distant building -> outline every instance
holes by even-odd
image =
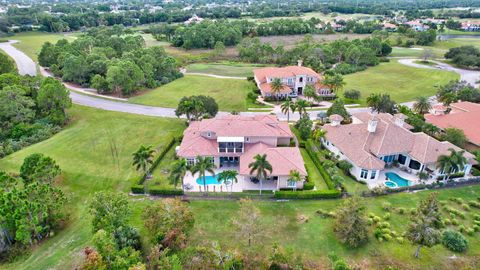
[[[195,14],[193,14],[193,16],[186,21],[185,20],[184,24],[189,25],[189,24],[202,22],[204,19],[200,17]]]
[[[385,22],[382,27],[382,29],[390,32],[393,32],[397,31],[398,27],[397,25],[391,23]]]
[[[299,66],[274,67],[270,67],[255,69],[254,71],[254,78],[258,88],[264,97],[271,97],[276,96],[280,98],[291,97],[295,97],[299,95],[303,95],[306,85],[312,85],[320,96],[326,98],[335,96],[328,87],[322,84],[323,77],[310,68],[301,66],[301,61],[299,61]],[[278,94],[273,93],[271,84],[275,78],[280,79],[283,87]]]
[[[464,31],[480,31],[480,22],[476,21],[472,22],[468,21],[470,22],[462,22],[461,25],[460,29]]]
[[[437,105],[433,107],[430,113],[425,115],[425,120],[443,130],[447,128],[454,128],[461,129],[466,136],[469,142],[475,146],[474,148],[480,147],[480,104],[469,102],[458,102],[451,104],[448,108],[442,105]]]
[[[403,24],[410,26],[409,27],[412,29],[419,32],[428,30],[430,28],[429,26],[422,23],[418,20],[413,20],[415,21],[409,21]]]

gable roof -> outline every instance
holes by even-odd
[[[382,113],[374,116],[368,113],[360,113],[352,115],[359,120],[352,124],[337,126],[325,125],[323,128],[327,131],[326,135],[326,139],[332,143],[349,159],[357,166],[365,169],[374,170],[383,169],[385,164],[379,157],[397,154],[407,154],[419,162],[426,164],[435,163],[438,157],[444,154],[448,154],[448,149],[452,148],[458,151],[461,149],[449,142],[441,142],[423,133],[414,133],[409,130],[411,127],[405,124],[400,125],[401,122],[396,122],[401,115],[394,116]],[[368,132],[368,122],[372,117],[376,117],[378,121],[375,132]],[[464,156],[468,159],[473,159],[473,155],[467,152]]]
[[[426,121],[442,129],[451,128],[455,128],[463,130],[464,133],[470,142],[477,145],[480,145],[480,104],[469,102],[458,102],[450,105],[451,109],[450,113],[437,115],[433,114],[427,114],[424,116]]]
[[[274,78],[279,78],[294,77],[298,75],[306,75],[319,78],[320,80],[321,76],[310,68],[301,66],[288,66],[284,67],[273,67],[259,68],[253,70],[254,76],[260,83],[267,83],[267,77]]]

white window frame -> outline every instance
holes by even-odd
[[[189,165],[194,165],[196,160],[194,159],[196,158],[186,158],[188,166]]]
[[[368,177],[368,173],[369,171],[365,169],[361,169],[360,176],[360,178],[365,179],[369,178]]]
[[[377,171],[376,170],[372,170],[372,172],[370,176],[370,179],[375,179],[376,177],[376,173]]]
[[[290,188],[296,188],[297,186],[297,182],[292,180],[287,180],[287,187]]]

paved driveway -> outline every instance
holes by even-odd
[[[35,76],[37,73],[36,65],[34,61],[24,53],[21,51],[15,48],[15,47],[11,45],[18,42],[19,41],[11,40],[12,41],[4,42],[0,42],[0,49],[1,49],[7,53],[15,62],[20,75],[26,75]]]

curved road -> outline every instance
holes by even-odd
[[[67,83],[63,83],[70,91],[70,96],[75,104],[77,104],[106,110],[151,116],[176,118],[175,109],[142,105],[123,102],[124,100],[119,98],[103,97]],[[11,45],[18,41],[12,41],[0,43],[0,48],[8,54],[16,63],[19,74],[35,76],[37,73],[37,66],[35,62],[24,53],[17,49]],[[456,72],[460,74],[462,80],[466,80],[467,82],[477,86],[476,80],[480,77],[480,72],[476,71],[464,70],[456,68],[444,63],[435,61],[438,66],[430,66],[417,64],[413,62],[419,59],[402,59],[398,61],[405,65],[420,68],[442,69]],[[354,113],[368,111],[370,108],[351,108],[347,111]],[[271,112],[242,112],[241,115],[264,114],[268,114]],[[279,119],[286,120],[286,115],[275,110]],[[299,117],[298,113],[291,115],[290,119],[296,121]],[[309,111],[310,116],[315,118],[319,111]],[[42,70],[41,75],[45,76],[49,76],[48,72]],[[412,106],[413,102],[406,102],[401,105]],[[219,112],[220,115],[224,114],[228,114],[228,112]]]

